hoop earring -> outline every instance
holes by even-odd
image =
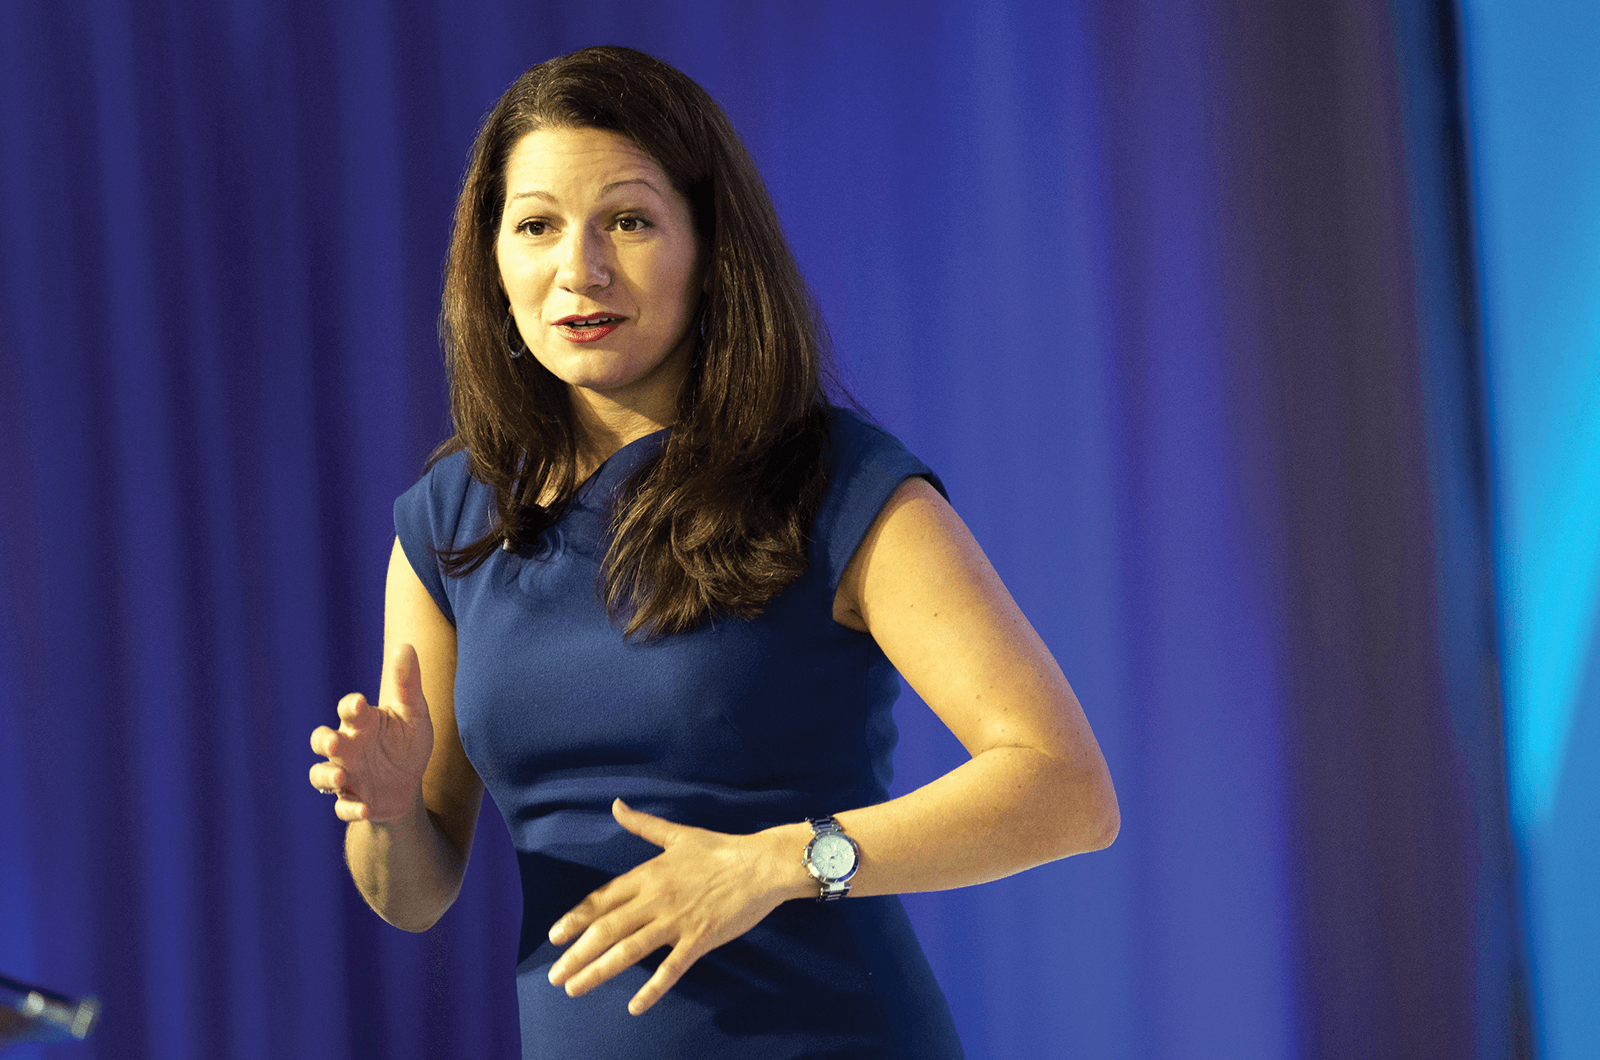
[[[510,358],[515,359],[520,357],[527,352],[527,348],[519,330],[517,334],[517,344],[513,345],[511,337],[515,324],[514,318],[508,311],[501,329],[503,343],[509,354]]]

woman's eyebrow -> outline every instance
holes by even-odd
[[[638,184],[643,185],[648,188],[659,197],[664,197],[659,190],[650,181],[643,178],[631,178],[626,180],[611,182],[602,187],[601,194],[605,195],[616,189],[627,185]]]

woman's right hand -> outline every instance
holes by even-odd
[[[433,727],[423,692],[417,654],[410,644],[398,644],[389,655],[384,684],[393,690],[394,702],[371,704],[358,692],[346,696],[338,703],[339,729],[319,726],[310,737],[313,751],[327,759],[310,767],[309,780],[319,791],[337,791],[336,815],[342,820],[380,823],[404,818],[419,805],[422,780],[433,748]]]

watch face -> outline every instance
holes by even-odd
[[[815,838],[811,848],[810,861],[822,878],[829,880],[839,880],[849,875],[855,867],[856,857],[855,848],[849,840],[839,834],[825,834]]]

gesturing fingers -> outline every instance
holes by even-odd
[[[581,996],[664,947],[673,947],[649,979],[628,1003],[629,1013],[638,1016],[654,1005],[712,945],[703,925],[688,930],[666,918],[640,913],[631,906],[626,905],[592,923],[566,953],[551,968],[549,978],[553,985],[563,986],[569,997]]]
[[[702,935],[679,938],[674,945],[670,933],[659,925],[650,924],[618,941],[564,984],[567,995],[577,997],[598,986],[667,945],[673,944],[646,984],[628,1002],[629,1013],[637,1016],[648,1010],[677,983],[693,964],[711,948]]]
[[[318,726],[312,733],[310,741],[313,752],[328,758],[337,758],[345,750],[344,746],[352,737],[360,735],[368,726],[371,716],[370,706],[361,694],[353,693],[342,697],[337,706],[337,713],[340,720],[339,729],[333,729],[326,725]]]
[[[664,848],[687,827],[629,807],[621,798],[616,798],[612,805],[613,816],[624,829],[658,847]]]
[[[703,954],[747,932],[783,900],[781,889],[772,887],[770,876],[751,869],[763,857],[761,841],[754,836],[729,835],[690,827],[634,811],[618,800],[612,810],[618,821],[631,832],[663,847],[662,853],[599,888],[558,920],[548,935],[553,944],[571,944],[551,967],[548,979],[574,997],[586,993],[666,946],[671,951],[629,1003],[629,1012],[639,1014],[653,1006]]]
[[[330,762],[320,762],[310,767],[309,778],[313,787],[322,792],[335,792],[344,786],[346,778],[344,770],[339,766]]]
[[[368,805],[346,792],[340,791],[334,808],[336,817],[340,820],[349,823],[368,819],[370,812]]]
[[[698,939],[694,944],[680,942],[662,961],[653,975],[628,1003],[628,1010],[631,1015],[639,1016],[651,1007],[674,986],[683,975],[705,952]]]
[[[323,725],[314,730],[310,738],[310,745],[313,752],[326,758],[334,757],[334,753],[337,742],[337,733],[327,726]]]
[[[588,992],[673,941],[667,926],[653,918],[645,918],[636,923],[634,918],[607,917],[593,924],[552,968],[549,977],[553,985],[563,986],[568,996],[576,997]]]
[[[550,932],[551,941],[560,944],[571,939],[571,945],[550,968],[549,977],[551,984],[564,987],[568,995],[577,998],[667,945],[681,948],[690,937],[698,938],[706,928],[692,912],[693,899],[670,879],[657,874],[658,866],[650,862],[603,885],[555,923]]]
[[[369,705],[363,695],[359,693],[351,693],[341,698],[337,706],[337,712],[341,722],[341,730],[352,730],[360,725],[363,715],[368,711]]]
[[[551,943],[561,945],[581,935],[590,936],[590,930],[598,919],[627,902],[637,894],[637,888],[634,884],[635,873],[628,873],[613,879],[587,896],[584,900],[557,920],[548,933]],[[605,947],[596,947],[592,939],[587,948],[591,956],[600,952]],[[563,958],[568,968],[574,963],[566,959],[575,951],[583,952],[575,945]]]

